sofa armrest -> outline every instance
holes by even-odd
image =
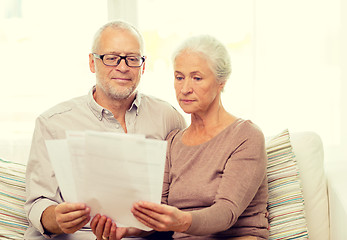
[[[296,132],[291,134],[291,141],[298,165],[299,169],[299,176],[300,176],[305,203],[305,210],[310,239],[320,239],[324,240],[329,239],[330,232],[329,221],[329,210],[328,191],[327,180],[324,167],[324,150],[322,141],[319,135],[313,132]]]
[[[328,181],[330,213],[330,221],[331,235],[331,239],[347,239],[347,190],[346,186],[347,182],[347,164],[344,162],[334,161],[336,162],[328,162],[326,165],[326,169]]]

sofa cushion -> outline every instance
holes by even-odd
[[[0,159],[0,238],[11,239],[23,239],[24,233],[28,226],[28,223],[25,214],[24,210],[25,194],[25,170],[26,166],[23,164],[13,162]]]
[[[268,209],[269,213],[270,235],[269,240],[281,239],[304,239],[308,238],[308,233],[305,215],[304,202],[304,198],[302,192],[298,166],[295,157],[293,153],[288,130],[286,130],[281,133],[267,140],[266,144],[268,159],[268,165],[267,172],[268,176],[269,192]]]

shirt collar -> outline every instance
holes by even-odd
[[[103,115],[103,111],[107,110],[98,104],[95,100],[93,96],[95,89],[96,89],[94,85],[91,90],[89,92],[87,97],[88,99],[88,104],[91,110],[96,117],[100,120],[102,120]],[[135,98],[129,109],[127,110],[128,112],[132,111],[136,111],[136,115],[138,115],[142,96],[141,95],[138,91],[135,96]]]
[[[133,102],[128,110],[129,112],[132,111],[133,108],[136,112],[136,115],[138,115],[139,111],[139,109],[141,101],[142,95],[138,92],[136,92],[135,98]]]

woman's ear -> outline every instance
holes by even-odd
[[[219,92],[223,92],[225,84],[225,82],[221,83],[220,82],[219,91]]]

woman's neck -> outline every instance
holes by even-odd
[[[196,113],[191,115],[191,124],[184,133],[182,141],[188,145],[197,145],[208,141],[217,135],[237,119],[237,118],[226,111],[221,104],[220,104],[217,110],[209,113],[201,114]]]
[[[195,113],[191,114],[191,123],[190,127],[199,131],[203,130],[206,131],[212,130],[212,131],[219,126],[224,125],[228,122],[231,115],[225,110],[221,103],[214,109],[210,109],[210,110],[203,113]]]

